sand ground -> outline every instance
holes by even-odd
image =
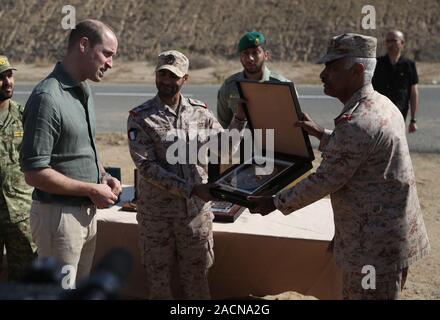
[[[438,182],[440,181],[440,156],[437,154],[426,154],[414,153],[411,155],[417,180],[418,193],[423,211],[425,223],[428,231],[432,250],[430,255],[413,265],[410,269],[405,289],[402,296],[403,299],[440,299],[440,271],[438,267],[440,264],[440,236],[438,231],[440,228],[440,202],[437,200],[440,193],[440,187]],[[134,179],[133,174],[134,166],[130,157],[126,140],[125,135],[121,134],[99,134],[97,138],[100,155],[105,166],[114,166],[122,168],[122,182],[125,184],[132,184]],[[266,297],[269,299],[299,299],[296,293],[288,292],[273,296]],[[315,151],[316,159],[313,166],[316,168],[320,160],[319,152]]]
[[[222,83],[224,79],[233,73],[242,70],[241,66],[238,60],[227,60],[219,58],[210,58],[207,61],[203,60],[202,63],[194,63],[198,68],[190,68],[188,84],[197,85]],[[116,59],[113,68],[107,72],[103,84],[110,82],[113,83],[131,83],[154,84],[154,66],[146,62],[123,62]],[[294,62],[273,62],[269,60],[268,64],[271,70],[275,72],[280,73],[298,85],[311,84],[321,84],[319,77],[319,73],[323,70],[323,66],[311,63]],[[40,62],[31,64],[16,64],[15,66],[18,70],[14,75],[17,83],[24,82],[35,82],[39,81],[52,71],[54,63]],[[429,63],[421,62],[417,64],[420,84],[440,85],[440,63]]]

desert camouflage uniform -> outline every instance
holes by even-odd
[[[342,296],[344,300],[397,300],[400,298],[400,294],[406,280],[408,268],[404,268],[401,272],[394,272],[383,274],[375,274],[374,289],[366,290],[363,286],[371,286],[371,279],[369,279],[370,272],[367,268],[364,273],[358,271],[356,272],[343,272],[342,276],[343,288]]]
[[[335,119],[335,128],[333,132],[327,130],[321,140],[322,162],[317,171],[294,187],[279,194],[274,200],[276,208],[287,214],[314,202],[328,194],[331,196],[335,224],[334,251],[337,262],[345,273],[361,273],[363,266],[369,265],[374,266],[377,275],[398,274],[410,265],[429,253],[430,247],[417,194],[415,178],[406,138],[404,121],[397,107],[386,97],[374,91],[372,85],[367,85],[354,94],[346,104],[340,116]],[[351,288],[345,286],[344,290],[349,292]]]
[[[181,104],[176,112],[167,106],[157,97],[130,111],[127,125],[128,131],[130,153],[139,173],[137,208],[141,251],[143,262],[146,268],[150,282],[150,299],[169,299],[173,298],[170,286],[170,281],[173,259],[177,258],[182,291],[186,299],[210,299],[207,271],[214,261],[212,225],[213,215],[210,209],[210,205],[196,196],[192,197],[191,192],[194,186],[208,181],[207,166],[196,164],[170,164],[166,159],[167,150],[175,141],[167,141],[167,134],[180,129],[186,132],[190,129],[210,129],[214,132],[223,131],[222,127],[202,102],[181,96]],[[207,141],[207,136],[197,136],[198,148]],[[245,124],[234,120],[231,126],[240,129]]]
[[[32,242],[29,221],[29,214],[31,202],[32,188],[25,183],[24,176],[20,170],[19,161],[19,151],[21,147],[23,133],[22,122],[23,107],[10,99],[9,113],[4,123],[0,123],[0,182],[2,187],[2,191],[0,195],[0,257],[3,253],[3,248],[6,244],[7,259],[8,261],[8,280],[20,280],[29,264],[34,257],[35,247],[34,243]]]

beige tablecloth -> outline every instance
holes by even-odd
[[[329,199],[323,199],[288,216],[276,211],[267,216],[253,215],[246,209],[234,223],[214,223],[214,237],[215,263],[210,272],[210,284],[212,297],[216,299],[246,297],[250,295],[260,296],[276,294],[287,291],[293,291],[323,299],[339,299],[341,288],[341,272],[334,262],[333,255],[326,249],[334,234],[333,213]],[[120,211],[120,206],[117,205],[109,209],[98,211],[98,233],[95,263],[99,262],[103,255],[116,246],[122,246],[130,251],[134,259],[134,269],[122,294],[135,297],[146,297],[148,293],[147,275],[141,265],[138,244],[136,213]],[[122,197],[122,202],[133,198],[133,188],[125,186]],[[177,281],[174,286],[178,292]]]

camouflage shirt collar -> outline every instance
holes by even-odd
[[[158,94],[157,94],[154,99],[154,103],[159,109],[164,111],[166,110],[176,116],[178,115],[178,112],[179,106],[181,110],[179,111],[182,111],[183,107],[185,107],[189,106],[189,103],[187,99],[181,94],[180,95],[180,104],[176,110],[174,110],[163,102],[160,98]]]
[[[352,95],[352,96],[345,104],[342,113],[344,113],[356,105],[357,102],[374,92],[374,90],[372,85],[371,83],[362,87]]]

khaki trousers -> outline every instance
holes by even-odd
[[[50,204],[44,203],[34,200],[31,207],[30,214],[30,220],[32,236],[37,246],[37,252],[39,257],[53,257],[57,259],[63,267],[68,266],[76,272],[76,281],[89,275],[92,266],[96,243],[96,233],[97,229],[96,214],[96,208],[94,205],[82,206],[68,206],[60,204]]]

